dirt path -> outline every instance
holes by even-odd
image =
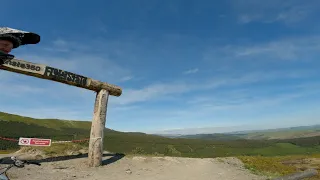
[[[12,169],[9,173],[12,179],[54,180],[102,180],[106,179],[111,180],[138,180],[142,179],[151,180],[213,180],[265,180],[266,178],[257,176],[252,174],[243,168],[241,161],[235,158],[205,159],[166,157],[124,157],[114,162],[109,159],[113,157],[105,157],[105,162],[109,162],[111,163],[98,168],[91,168],[87,167],[86,162],[87,158],[80,158],[66,161],[48,162],[43,163],[40,167],[31,165],[21,169]]]

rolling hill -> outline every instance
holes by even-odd
[[[243,139],[262,140],[283,139],[287,139],[302,138],[309,137],[320,136],[320,125],[315,125],[311,126],[304,126],[285,128],[272,129],[260,130],[240,131],[236,132],[222,133],[203,134],[185,135],[177,135],[173,134],[169,135],[162,135],[162,136],[174,138],[187,138],[191,139],[222,140],[232,140]]]
[[[269,156],[295,154],[311,154],[320,152],[320,136],[302,138],[277,140],[243,139],[233,135],[226,136],[221,134],[215,135],[209,135],[208,138],[193,138],[189,137],[171,138],[135,132],[127,133],[117,131],[105,128],[104,149],[111,152],[116,152],[128,154],[140,154],[176,156],[187,157],[217,157],[247,155],[256,155]],[[89,137],[90,132],[91,122],[48,119],[38,119],[0,112],[0,136],[3,137],[17,139],[21,137],[51,138],[53,141],[62,140],[84,139]],[[0,150],[15,150],[19,149],[17,142],[6,141],[0,139]],[[81,145],[88,146],[87,141]]]

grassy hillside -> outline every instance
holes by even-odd
[[[24,123],[30,125],[37,125],[42,126],[48,128],[59,130],[62,128],[67,128],[82,129],[86,129],[86,130],[90,129],[91,125],[91,123],[90,122],[82,121],[59,120],[57,119],[38,119],[16,115],[3,112],[0,112],[0,119],[1,121],[14,122],[19,122]]]
[[[300,171],[303,171],[307,169],[316,169],[319,173],[320,167],[320,154],[313,155],[307,155],[275,156],[271,157],[255,156],[242,156],[238,157],[245,165],[245,167],[255,174],[264,175],[273,178],[290,174]],[[307,179],[309,180],[320,180],[320,173],[314,177]]]
[[[214,140],[193,139],[181,138],[175,139],[141,133],[124,133],[106,129],[105,132],[104,146],[107,151],[131,154],[129,153],[142,154],[158,154],[178,156],[189,157],[212,157],[227,156],[250,155],[260,155],[265,156],[299,154],[312,154],[320,152],[320,146],[319,142],[320,136],[303,139],[275,140],[268,140],[270,141],[260,140],[232,139],[227,141],[223,139],[223,136],[218,137]],[[91,122],[42,119],[36,119],[3,113],[0,113],[0,127],[6,127],[0,129],[0,136],[12,138],[27,137],[33,137],[50,138],[54,140],[68,140],[89,138]],[[0,140],[0,150],[15,149],[19,148],[16,142]]]

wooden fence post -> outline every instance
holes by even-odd
[[[94,112],[92,124],[91,129],[89,146],[88,159],[88,163],[89,167],[97,167],[101,165],[102,164],[103,148],[104,131],[105,127],[106,120],[107,106],[108,101],[109,93],[107,90],[103,89],[97,93],[94,108]]]

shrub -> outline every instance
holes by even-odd
[[[168,145],[165,149],[165,150],[164,154],[170,156],[170,155],[175,156],[181,156],[181,152],[180,152],[172,145]]]
[[[133,154],[144,154],[145,153],[143,149],[144,148],[138,147],[134,148],[131,152]]]

